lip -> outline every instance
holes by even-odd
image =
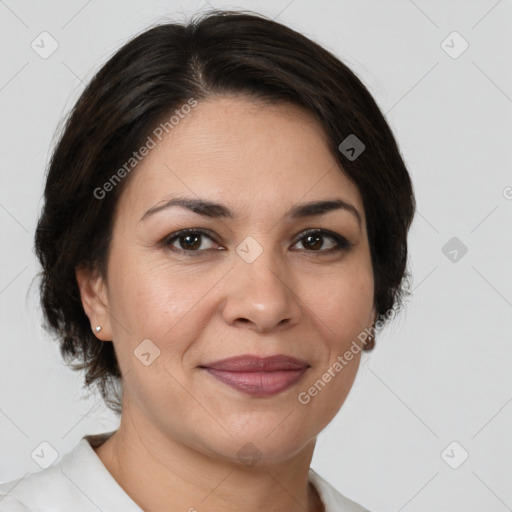
[[[269,372],[283,370],[300,370],[310,366],[307,361],[282,354],[264,357],[249,355],[236,356],[200,365],[202,367],[233,372]]]
[[[199,366],[211,375],[222,382],[246,394],[257,396],[269,396],[274,395],[287,389],[299,381],[310,366],[306,361],[281,354],[273,356],[263,357],[248,355],[236,356]]]

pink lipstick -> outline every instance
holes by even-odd
[[[285,390],[293,385],[300,379],[310,366],[306,361],[284,355],[261,357],[249,355],[242,355],[205,364],[200,366],[217,379],[244,393],[255,396],[271,396]]]

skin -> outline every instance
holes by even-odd
[[[374,281],[362,199],[356,185],[346,177],[328,148],[326,137],[317,121],[307,111],[289,104],[265,105],[246,98],[226,96],[200,102],[145,158],[133,172],[117,206],[106,279],[82,269],[76,270],[83,305],[92,327],[102,325],[98,339],[113,342],[123,376],[123,411],[119,430],[95,452],[127,494],[144,510],[174,512],[192,509],[216,511],[279,512],[324,510],[312,485],[308,483],[308,473],[318,433],[335,417],[351,388],[359,366],[360,352],[306,405],[299,402],[298,394],[312,386],[377,318],[373,305]],[[307,360],[311,366],[298,383],[276,395],[261,398],[247,395],[213,378],[198,365],[240,354],[269,355],[284,354]],[[181,207],[165,208],[141,221],[145,211],[175,196],[199,197],[227,205],[236,215],[233,219],[206,218]],[[361,226],[353,214],[343,208],[303,219],[288,220],[284,215],[296,203],[341,198],[360,211]],[[165,246],[160,241],[177,230],[202,228],[211,232],[182,254],[171,249],[187,250],[187,241],[181,238]],[[309,228],[324,228],[345,237],[353,246],[333,252],[336,242],[327,233],[311,246],[302,232]],[[133,354],[138,345],[149,338],[161,354],[147,367]],[[256,240],[263,252],[249,264],[235,249],[249,236]],[[254,465],[246,464],[237,453],[249,443],[260,457]]]

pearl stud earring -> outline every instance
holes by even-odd
[[[98,326],[95,327],[95,331],[98,332],[100,332],[102,328],[99,324]]]

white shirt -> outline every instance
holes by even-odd
[[[66,454],[57,462],[45,469],[28,474],[23,477],[0,485],[0,512],[144,512],[128,495],[108,471],[93,449],[116,431],[99,434],[83,436],[72,451]],[[315,487],[325,507],[325,512],[370,512],[341,494],[310,467],[309,479]]]

